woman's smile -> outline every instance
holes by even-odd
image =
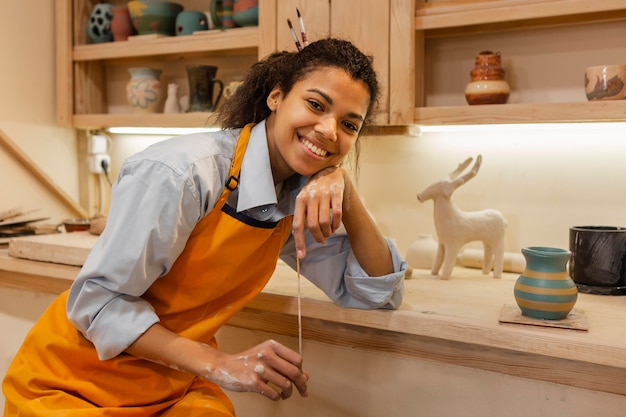
[[[300,142],[312,153],[316,156],[320,157],[321,158],[325,157],[328,153],[328,151],[317,146],[307,139],[303,137],[300,137]]]

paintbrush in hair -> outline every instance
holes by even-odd
[[[299,51],[303,50],[302,49],[302,47],[298,38],[293,28],[293,26],[291,21],[288,17],[287,22],[293,39],[298,50]]]
[[[299,26],[301,34],[302,40],[302,46],[305,47],[308,45],[308,39],[305,30],[302,16],[298,8],[296,8],[298,19]]]

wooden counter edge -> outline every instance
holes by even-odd
[[[620,366],[620,360],[611,365],[611,360],[616,359],[611,347],[587,345],[580,350],[565,341],[551,338],[549,332],[542,338],[526,333],[518,327],[499,326],[497,332],[450,317],[418,314],[408,311],[367,311],[341,308],[325,300],[302,298],[304,339],[351,348],[357,348],[458,365],[605,392],[626,395],[626,366]],[[297,336],[297,299],[292,295],[281,294],[270,287],[260,294],[228,322],[230,326],[290,336]],[[11,258],[0,250],[0,286],[58,294],[68,288],[79,270],[77,267]],[[414,325],[409,332],[400,330],[407,320],[421,320],[417,333]],[[524,350],[519,346],[531,346],[531,350]],[[460,329],[457,339],[452,335]],[[608,362],[599,363],[603,358]]]

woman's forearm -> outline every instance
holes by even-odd
[[[358,195],[353,184],[349,178],[346,178],[345,183],[343,206],[343,223],[349,237],[352,249],[361,266],[371,276],[380,276],[389,274],[394,272],[392,258],[386,241]]]

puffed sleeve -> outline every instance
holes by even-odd
[[[402,302],[404,291],[404,275],[408,265],[391,240],[386,239],[392,258],[394,270],[391,274],[375,277],[369,276],[360,265],[351,249],[348,237],[344,234],[335,234],[329,238],[325,244],[316,243],[307,231],[306,238],[307,255],[301,262],[301,273],[323,291],[334,302],[341,307],[368,309],[397,309]],[[284,246],[281,253],[281,259],[293,268],[296,269],[295,244],[291,236]]]
[[[167,273],[182,250],[195,225],[203,215],[207,205],[213,204],[213,197],[204,197],[222,193],[221,180],[218,167],[211,163],[204,164],[201,172],[197,172],[197,167],[181,170],[160,161],[146,159],[125,161],[114,187],[106,227],[93,248],[69,292],[67,307],[68,318],[96,348],[100,360],[114,357],[123,351],[151,326],[159,321],[152,307],[141,296],[155,280]],[[210,179],[201,185],[198,177]],[[228,166],[229,161],[224,161],[225,170]],[[202,186],[213,189],[205,190]]]

